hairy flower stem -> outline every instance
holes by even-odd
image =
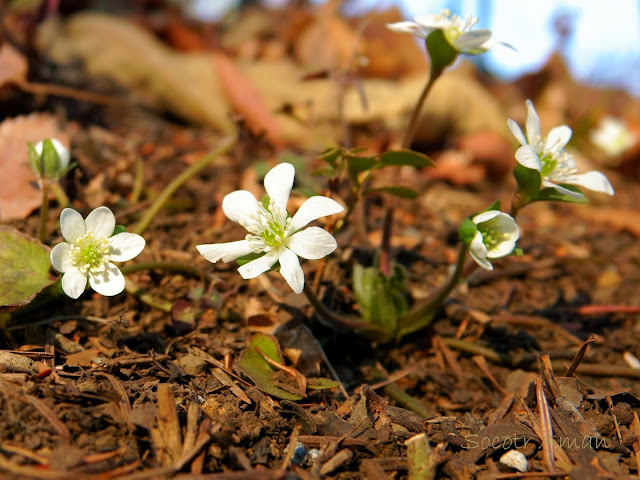
[[[125,280],[125,290],[130,294],[136,297],[143,303],[153,308],[163,311],[167,313],[171,312],[173,304],[170,302],[154,297],[146,292],[134,282],[127,277]]]
[[[455,269],[453,273],[445,285],[433,292],[431,296],[423,302],[421,302],[400,319],[399,323],[400,327],[399,332],[401,334],[414,332],[431,322],[433,316],[442,306],[445,300],[465,276],[469,274],[468,270],[473,270],[476,266],[465,265],[467,246],[461,245]]]
[[[55,197],[59,207],[64,208],[68,207],[70,203],[69,199],[63,188],[62,188],[58,182],[52,182],[50,185],[51,192]]]
[[[337,314],[325,306],[320,300],[312,289],[305,283],[303,291],[309,301],[316,311],[322,324],[330,328],[341,330],[356,330],[369,327],[369,325],[355,318]]]
[[[414,139],[418,124],[419,115],[426,99],[433,86],[445,69],[432,63],[430,73],[429,79],[422,91],[413,111],[402,141],[401,149],[409,149]],[[390,245],[393,226],[394,212],[398,203],[398,197],[392,197],[388,202],[385,212],[381,243],[381,251],[379,263],[379,268],[385,275],[389,275],[391,271],[391,264]],[[398,169],[395,176],[398,177]]]
[[[228,152],[235,144],[236,140],[236,136],[227,136],[217,149],[206,155],[196,163],[187,168],[162,191],[133,230],[133,233],[140,235],[145,231],[155,216],[179,187],[183,185],[188,179],[194,176],[204,168],[220,156]]]
[[[206,279],[205,273],[195,266],[180,262],[144,262],[119,268],[124,275],[146,270],[166,270],[179,271],[199,277],[202,281]]]
[[[42,202],[40,212],[40,221],[39,232],[38,237],[41,243],[45,243],[48,216],[49,204],[49,197],[48,180],[43,178],[41,184]]]

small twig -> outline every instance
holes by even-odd
[[[460,339],[452,337],[442,337],[442,342],[448,346],[455,349],[477,355],[480,355],[495,363],[506,364],[510,364],[510,359],[506,356],[502,355],[491,348],[486,347]]]
[[[384,386],[383,393],[397,402],[398,404],[403,406],[426,419],[433,418],[437,416],[434,412],[429,409],[424,403],[416,399],[400,388],[395,383]]]
[[[285,450],[286,454],[283,460],[280,468],[284,471],[288,468],[295,453],[296,447],[299,437],[301,426],[299,425],[295,425],[292,430],[288,444]]]
[[[77,100],[97,104],[115,106],[124,106],[131,105],[130,101],[125,100],[118,98],[77,89],[53,84],[39,83],[24,81],[16,81],[15,84],[22,90],[29,93],[40,95],[51,95],[61,97],[71,98]]]
[[[536,380],[536,393],[538,408],[540,419],[540,430],[542,445],[542,451],[543,459],[548,471],[555,472],[553,435],[553,431],[549,406],[543,387],[542,379],[538,378]]]
[[[579,365],[587,351],[589,344],[597,339],[597,336],[593,333],[583,344],[580,349],[574,357],[569,367],[563,376],[566,377],[572,377]]]

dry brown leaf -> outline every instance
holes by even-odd
[[[28,63],[26,58],[10,44],[5,42],[0,48],[0,87],[8,84],[15,83],[19,84],[25,81],[28,73]]]
[[[214,53],[213,62],[222,87],[235,111],[243,115],[249,127],[256,133],[264,133],[268,139],[277,147],[281,147],[283,142],[279,126],[274,116],[266,106],[257,90],[242,72],[222,53]]]
[[[363,55],[368,59],[368,63],[364,68],[365,73],[369,76],[389,78],[401,78],[408,75],[419,74],[426,71],[427,57],[424,47],[418,46],[413,35],[401,34],[392,31],[387,28],[387,24],[405,20],[399,9],[395,7],[384,11],[373,11],[368,14],[366,26],[363,32]],[[388,52],[393,52],[392,56]]]
[[[229,105],[221,88],[207,52],[179,53],[168,48],[141,28],[121,18],[97,13],[82,13],[74,16],[66,23],[64,29],[42,28],[38,43],[45,52],[60,63],[66,63],[76,58],[83,59],[89,74],[113,78],[153,104],[165,108],[186,119],[210,125],[226,133],[234,133],[235,127],[229,116]]]
[[[576,208],[573,210],[585,219],[590,221],[607,223],[614,228],[621,231],[627,230],[637,236],[640,236],[640,212],[636,209],[613,207],[592,207],[588,208]]]
[[[295,44],[296,55],[301,62],[312,69],[319,69],[333,71],[342,71],[348,69],[353,57],[354,51],[362,50],[357,33],[347,24],[345,20],[336,15],[323,15],[316,18],[314,22],[303,31]]]
[[[69,135],[60,130],[54,117],[50,115],[41,113],[34,113],[27,116],[21,116],[11,119],[7,119],[0,123],[0,178],[6,179],[0,191],[0,220],[5,221],[11,219],[24,219],[35,209],[41,205],[41,194],[37,184],[36,177],[29,164],[27,142],[36,143],[46,138],[56,138],[68,147],[70,142]]]

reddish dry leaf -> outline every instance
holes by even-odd
[[[249,127],[256,133],[264,133],[268,140],[272,142],[278,148],[282,146],[283,142],[280,128],[273,114],[266,106],[260,95],[245,75],[237,69],[235,65],[222,53],[214,53],[213,62],[222,87],[225,92],[230,103],[235,111],[243,115]]]
[[[37,184],[36,177],[29,164],[27,142],[36,143],[46,138],[56,138],[68,147],[70,142],[69,135],[60,130],[54,117],[48,114],[34,113],[29,115],[4,120],[0,125],[0,178],[6,179],[0,191],[0,220],[5,221],[11,219],[24,219],[41,204],[41,194]]]
[[[328,70],[333,72],[348,70],[354,56],[354,52],[359,49],[359,37],[346,22],[345,20],[336,15],[325,15],[317,18],[300,36],[295,43],[297,56],[302,63],[314,69]]]
[[[9,44],[5,42],[0,48],[0,86],[4,86],[5,84],[20,83],[25,82],[28,70],[28,64],[26,59],[22,54]]]

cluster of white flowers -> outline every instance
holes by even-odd
[[[288,215],[287,205],[296,172],[292,164],[282,163],[268,172],[264,180],[266,194],[260,202],[249,191],[239,190],[225,196],[221,207],[229,219],[242,225],[248,232],[243,240],[225,243],[197,245],[197,249],[209,262],[247,260],[237,269],[244,279],[253,278],[276,267],[294,292],[301,293],[304,288],[304,274],[298,258],[319,259],[334,252],[337,245],[335,238],[320,227],[303,228],[316,219],[341,212],[344,208],[332,199],[316,195],[305,201],[293,216]],[[146,242],[141,236],[125,232],[114,235],[115,218],[107,207],[98,207],[84,221],[79,213],[71,209],[63,210],[60,224],[65,241],[51,251],[52,265],[63,274],[62,287],[69,296],[76,298],[86,289],[87,280],[94,290],[104,295],[115,295],[124,289],[124,276],[112,262],[129,260],[141,252]],[[571,129],[565,125],[552,128],[546,137],[541,134],[539,117],[531,101],[527,100],[526,136],[514,120],[508,119],[508,126],[521,145],[515,155],[517,162],[525,167],[539,172],[542,186],[574,198],[583,198],[582,194],[562,185],[574,185],[611,195],[615,192],[608,180],[602,173],[595,171],[579,174],[573,156],[565,149],[572,135]],[[425,39],[433,32],[441,29],[448,43],[459,53],[473,55],[484,52],[490,47],[491,31],[482,29],[473,30],[479,20],[470,16],[466,21],[444,9],[440,15],[430,15],[387,25],[391,30],[410,33]],[[475,225],[465,242],[472,258],[484,269],[494,269],[489,260],[504,257],[513,253],[520,235],[519,227],[511,216],[495,208],[474,215],[471,220]],[[607,117],[599,130],[592,133],[591,140],[610,155],[616,155],[631,147],[637,140],[623,124]],[[65,169],[69,162],[69,152],[58,140],[51,140]],[[42,155],[43,146],[42,141],[34,147],[37,154]]]

